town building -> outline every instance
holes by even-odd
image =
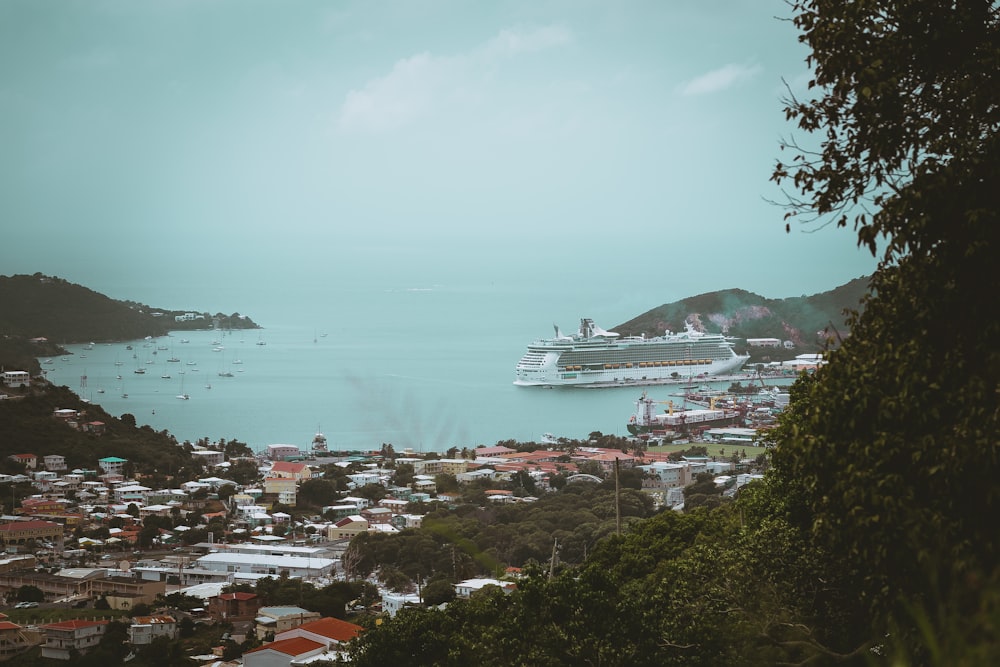
[[[34,470],[37,466],[37,455],[30,453],[23,453],[19,454],[14,454],[9,456],[8,458],[23,465],[28,469]]]
[[[272,606],[270,607],[261,607],[255,620],[257,637],[261,640],[270,633],[275,636],[279,633],[295,628],[305,623],[320,619],[320,613],[310,611],[294,606]]]
[[[108,620],[93,621],[79,620],[71,620],[40,626],[46,640],[41,649],[41,657],[62,660],[70,660],[72,650],[79,654],[85,654],[97,645],[107,628]]]
[[[297,481],[302,481],[311,478],[311,470],[306,464],[286,461],[275,461],[266,474],[267,477],[273,477],[293,479]]]
[[[128,463],[127,459],[116,457],[106,457],[98,460],[99,467],[105,474],[114,475],[122,475],[123,473],[125,463]]]
[[[30,542],[49,541],[58,543],[61,551],[64,531],[64,527],[60,524],[48,521],[36,520],[28,520],[0,524],[0,545],[6,548],[25,545]]]
[[[178,633],[177,621],[172,616],[164,615],[155,616],[138,616],[133,618],[129,630],[129,643],[135,646],[148,645],[156,638],[165,636],[176,640]]]
[[[27,371],[15,370],[13,371],[3,371],[2,376],[3,385],[12,388],[20,388],[30,386],[30,375]]]
[[[260,599],[256,594],[247,592],[230,592],[217,595],[208,599],[208,615],[217,622],[232,622],[253,620],[257,615],[261,605]]]
[[[289,667],[294,660],[297,664],[326,652],[326,647],[323,643],[299,637],[272,642],[247,652],[243,657],[243,667]]]
[[[267,458],[273,461],[283,461],[290,458],[295,458],[301,456],[301,451],[297,446],[285,444],[273,444],[267,446]]]
[[[51,454],[43,457],[43,463],[46,470],[58,472],[68,469],[65,461],[65,457],[61,455]]]
[[[202,569],[216,572],[257,574],[261,575],[280,576],[284,571],[291,577],[309,578],[327,576],[333,572],[336,563],[333,559],[280,555],[276,556],[260,554],[232,553],[219,552],[208,554],[197,559],[197,566]]]
[[[0,662],[4,662],[42,642],[42,635],[36,631],[25,628],[15,623],[5,620],[0,620]]]

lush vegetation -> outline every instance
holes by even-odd
[[[999,317],[978,295],[992,294],[1000,283],[995,257],[1000,246],[1000,85],[1000,11],[993,2],[940,3],[929,0],[850,4],[835,0],[792,0],[793,20],[810,49],[815,78],[808,100],[788,99],[786,113],[804,133],[817,133],[816,148],[789,139],[784,147],[792,157],[775,168],[774,180],[798,190],[788,214],[811,225],[854,225],[860,244],[882,257],[862,313],[851,317],[851,334],[830,357],[828,366],[794,386],[792,406],[773,435],[773,469],[764,480],[741,489],[735,502],[704,506],[687,514],[662,513],[602,542],[583,564],[552,573],[537,568],[510,594],[491,589],[441,610],[402,610],[395,620],[371,628],[354,647],[357,665],[558,665],[879,664],[984,665],[1000,663],[1000,565],[994,519],[1000,504]]]
[[[684,331],[685,322],[690,321],[705,331],[715,333],[724,332],[731,336],[743,338],[774,338],[796,342],[796,355],[806,351],[818,351],[826,345],[828,340],[846,332],[846,312],[858,309],[868,288],[868,277],[855,279],[835,289],[817,295],[774,299],[768,299],[744,290],[732,289],[698,295],[656,307],[614,328],[623,335],[661,335],[666,331]]]
[[[109,456],[125,458],[130,462],[129,471],[158,474],[186,479],[201,471],[200,463],[193,461],[188,450],[181,446],[165,431],[157,432],[147,425],[137,426],[134,416],[129,414],[116,418],[105,411],[98,405],[85,403],[68,388],[40,384],[20,399],[0,401],[0,465],[5,472],[20,472],[15,463],[6,459],[10,454],[34,453],[40,457],[49,454],[64,455],[69,468],[97,469],[97,459]],[[88,433],[71,427],[53,416],[55,409],[75,409],[80,415],[80,422],[100,421],[105,424],[104,434]]]
[[[220,327],[238,329],[260,328],[252,320],[237,313],[213,315],[195,310],[178,310],[158,308],[133,302],[115,300],[89,289],[56,277],[37,274],[31,275],[0,276],[0,335],[24,338],[46,337],[50,342],[60,343],[138,339],[147,336],[161,336],[172,330],[207,328],[211,325],[213,317],[218,318]],[[183,322],[175,322],[175,316],[190,312],[203,315],[205,319]]]

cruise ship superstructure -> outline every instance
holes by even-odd
[[[698,332],[688,325],[685,331],[656,337],[635,336],[621,337],[618,333],[602,329],[589,318],[583,318],[578,333],[564,336],[557,326],[555,338],[538,340],[528,345],[527,351],[517,364],[515,386],[566,386],[599,387],[664,384],[699,376],[721,375],[738,371],[749,358],[735,353],[729,340],[723,335]]]

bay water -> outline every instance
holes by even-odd
[[[580,317],[592,317],[607,329],[667,300],[641,305],[615,297],[597,285],[585,294],[575,289],[543,299],[529,286],[440,284],[427,286],[354,286],[349,290],[298,290],[294,296],[261,290],[259,304],[250,299],[243,311],[265,328],[258,330],[176,332],[153,340],[67,345],[72,355],[41,360],[50,382],[66,386],[116,416],[131,412],[139,423],[169,432],[180,440],[235,438],[258,450],[281,442],[307,449],[316,431],[325,433],[331,449],[378,449],[383,442],[424,452],[494,444],[500,440],[537,441],[545,433],[580,439],[594,431],[621,436],[643,388],[547,389],[513,386],[514,367],[529,341],[551,336],[555,317],[564,331],[574,331]],[[666,399],[682,387],[668,385],[648,389],[652,397]]]

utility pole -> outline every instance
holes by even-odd
[[[553,579],[554,575],[554,570],[557,558],[558,544],[558,539],[554,538],[552,553],[550,560],[550,566],[548,576],[549,580]]]
[[[621,535],[621,514],[620,491],[620,482],[619,478],[620,466],[620,459],[616,457],[614,463],[615,489],[615,500],[616,522],[616,534]]]

